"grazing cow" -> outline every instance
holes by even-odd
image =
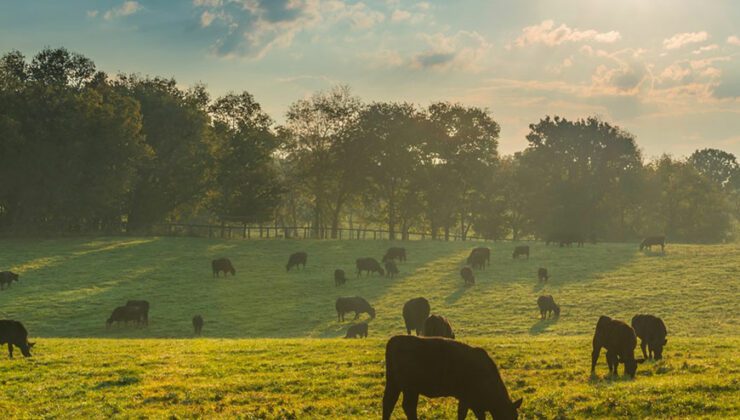
[[[124,322],[125,326],[130,321],[137,323],[141,320],[141,312],[139,307],[133,306],[119,306],[114,309],[111,315],[106,322],[106,326],[107,328],[111,326],[114,321],[120,326],[120,322]]]
[[[592,364],[591,369],[592,375],[595,371],[595,366],[599,356],[601,348],[607,348],[606,357],[610,374],[617,375],[618,364],[623,362],[625,373],[634,378],[638,364],[644,362],[644,359],[635,360],[634,355],[634,350],[636,346],[636,337],[635,332],[632,327],[621,321],[612,319],[606,316],[601,316],[597,323],[593,339]]]
[[[4,344],[8,344],[9,357],[13,359],[13,345],[19,348],[24,357],[31,357],[30,350],[34,345],[35,343],[28,342],[28,333],[27,331],[21,322],[13,320],[0,320],[0,345]]]
[[[639,249],[641,251],[646,248],[651,251],[651,247],[655,245],[661,245],[661,252],[664,252],[665,242],[665,236],[652,236],[644,239],[640,245]]]
[[[479,269],[483,269],[486,264],[486,258],[485,254],[481,253],[473,253],[467,258],[466,263],[472,266],[472,268]]]
[[[407,334],[411,334],[412,329],[416,331],[416,335],[420,335],[423,330],[424,322],[430,314],[430,304],[424,297],[419,297],[410,300],[405,303],[403,307],[403,316],[405,324],[407,330]]]
[[[231,273],[233,277],[236,272],[231,262],[228,258],[221,258],[212,260],[212,269],[214,278],[219,276],[219,272],[223,272],[225,277],[227,276],[227,273]]]
[[[562,232],[560,233],[552,233],[548,235],[546,241],[546,245],[550,245],[550,243],[555,243],[562,247],[566,246],[570,247],[573,243],[577,243],[578,247],[582,247],[584,243],[583,235],[576,233],[572,233]]]
[[[372,272],[377,272],[380,276],[384,276],[385,272],[383,268],[381,268],[380,263],[376,259],[372,258],[360,258],[356,260],[357,276],[360,276],[362,271],[366,271],[368,276]]]
[[[519,257],[520,256],[526,255],[527,259],[529,259],[530,252],[530,248],[527,244],[523,246],[516,246],[513,252],[512,257],[515,259]]]
[[[656,317],[652,315],[644,315],[640,314],[632,317],[631,324],[637,336],[641,340],[640,345],[643,355],[646,359],[651,358],[658,360],[662,359],[663,346],[667,344],[666,336],[667,332],[665,325],[661,318]]]
[[[0,290],[4,290],[4,287],[6,283],[8,287],[10,287],[13,281],[19,282],[19,275],[10,271],[2,271],[4,272],[0,272]]]
[[[431,315],[426,319],[424,323],[423,334],[426,337],[443,337],[453,339],[456,337],[449,322],[445,317],[437,315]]]
[[[348,281],[347,280],[344,270],[340,269],[336,269],[334,273],[335,286],[339,286],[344,284]]]
[[[148,314],[150,306],[148,301],[144,300],[130,300],[126,302],[126,306],[130,307],[134,307],[138,308],[139,314],[139,320],[137,320],[137,323],[143,323],[148,326]]]
[[[550,279],[549,278],[548,272],[546,268],[539,268],[538,271],[538,276],[539,282],[546,282]]]
[[[192,319],[192,323],[194,330],[195,335],[201,335],[202,330],[204,323],[204,321],[201,315],[195,315]]]
[[[356,297],[341,297],[337,298],[335,305],[338,317],[338,321],[344,321],[344,314],[350,312],[355,312],[355,315],[354,319],[357,319],[361,313],[367,313],[370,317],[374,319],[376,315],[375,309],[362,297],[354,296]]]
[[[472,269],[468,267],[465,267],[461,269],[460,274],[463,279],[466,286],[469,285],[474,285],[475,283],[475,278]]]
[[[471,252],[468,258],[468,260],[472,260],[470,259],[475,255],[481,255],[486,265],[490,265],[490,256],[491,252],[489,248],[485,247],[477,247],[479,248],[474,248]]]
[[[545,295],[538,297],[537,302],[541,315],[541,319],[546,319],[548,316],[553,317],[559,317],[560,313],[560,306],[556,304],[552,296],[550,295]]]
[[[386,379],[383,401],[383,420],[389,420],[400,394],[404,394],[402,406],[407,418],[416,420],[418,399],[420,394],[431,398],[452,396],[458,399],[458,419],[464,419],[471,408],[477,419],[485,419],[486,413],[490,412],[495,420],[508,420],[517,418],[522,399],[512,402],[496,365],[484,349],[472,347],[463,343],[442,338],[432,338],[408,336],[394,336],[387,342],[385,355]]]
[[[300,264],[304,270],[306,265],[307,259],[307,252],[297,252],[290,255],[288,262],[286,265],[286,271],[290,271],[292,267],[298,267]]]
[[[406,261],[406,252],[405,248],[399,247],[392,247],[387,250],[386,254],[382,257],[382,262],[385,263],[389,261],[396,260],[404,262]]]
[[[368,324],[365,322],[353,325],[348,328],[345,338],[367,338],[368,334]]]
[[[385,264],[386,277],[394,278],[395,275],[400,273],[399,272],[398,268],[395,262],[391,260],[387,261]]]

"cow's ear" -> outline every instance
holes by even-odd
[[[29,348],[31,348],[37,343],[33,342],[33,343],[29,342],[28,344]]]
[[[666,345],[667,343],[667,339],[665,339],[663,345]]]
[[[523,401],[523,398],[521,398],[513,402],[513,407],[514,409],[518,409],[521,405]]]
[[[636,363],[640,364],[644,363],[646,359],[642,358],[640,359],[636,359],[636,361],[635,359]]]

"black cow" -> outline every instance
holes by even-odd
[[[36,344],[28,342],[28,332],[21,322],[13,320],[0,320],[0,345],[4,344],[8,344],[9,357],[13,359],[13,345],[19,348],[24,357],[31,357],[30,349]]]
[[[384,268],[381,268],[380,263],[376,259],[368,257],[369,258],[360,258],[356,260],[357,276],[360,276],[362,271],[366,271],[368,276],[371,272],[375,272],[384,277],[385,273]]]
[[[192,323],[194,330],[195,335],[201,335],[202,330],[204,323],[204,321],[201,315],[195,315],[192,319]]]
[[[348,328],[345,338],[367,338],[368,334],[368,324],[365,322],[353,325]]]
[[[471,257],[475,255],[481,255],[486,265],[490,265],[490,256],[491,252],[489,248],[485,247],[477,247],[479,248],[474,248],[471,252],[468,258],[468,263],[469,265],[471,260],[472,261]]]
[[[652,236],[644,239],[640,245],[639,249],[641,251],[646,248],[651,251],[651,247],[655,245],[661,245],[661,252],[664,252],[665,242],[665,236]]]
[[[148,301],[144,300],[130,300],[126,302],[126,306],[130,307],[134,307],[138,308],[139,314],[139,318],[137,323],[142,323],[148,326],[148,314],[150,306]]]
[[[212,260],[212,265],[213,277],[219,277],[219,272],[223,272],[225,277],[229,272],[234,276],[236,272],[231,262],[228,258],[221,258]]]
[[[426,337],[443,337],[453,339],[456,337],[449,322],[445,317],[437,315],[431,315],[426,319],[424,323],[423,334]]]
[[[397,266],[394,261],[390,260],[389,260],[385,262],[385,265],[386,277],[394,278],[395,275],[399,273],[398,267]]]
[[[644,315],[640,314],[632,317],[631,324],[637,336],[641,340],[640,345],[643,355],[646,359],[651,358],[658,360],[662,359],[663,346],[667,344],[666,336],[667,332],[665,325],[661,318],[656,317],[652,315]]]
[[[389,261],[396,260],[404,262],[406,261],[406,252],[405,248],[399,247],[392,247],[387,250],[386,254],[382,257],[382,262],[385,263]]]
[[[297,252],[290,255],[288,262],[286,265],[286,271],[290,271],[292,267],[298,267],[300,264],[304,270],[306,265],[307,259],[307,252]]]
[[[464,281],[465,286],[466,285],[474,285],[475,283],[475,278],[472,269],[468,267],[465,267],[461,269],[460,274]]]
[[[486,265],[486,258],[485,254],[481,253],[473,253],[467,258],[466,263],[476,269],[483,269]]]
[[[546,282],[550,279],[549,278],[548,272],[546,268],[539,268],[538,271],[538,276],[539,282]]]
[[[338,321],[344,321],[344,314],[350,312],[355,312],[355,316],[354,319],[357,319],[361,313],[367,313],[370,317],[374,319],[376,315],[375,309],[362,297],[354,296],[356,297],[343,297],[337,298],[335,305],[338,317]]]
[[[606,316],[601,316],[597,323],[592,344],[593,346],[591,371],[593,375],[595,371],[595,366],[599,356],[601,348],[606,348],[607,351],[606,356],[609,372],[617,375],[618,364],[623,362],[625,373],[634,378],[638,364],[644,362],[644,359],[635,360],[634,355],[634,350],[636,346],[636,337],[635,332],[632,327],[621,321],[612,319]]]
[[[512,257],[515,259],[519,257],[519,256],[526,255],[527,259],[529,259],[530,252],[530,248],[527,244],[523,246],[516,246],[513,252]]]
[[[335,286],[339,286],[345,284],[347,281],[346,275],[343,269],[336,269],[334,273]]]
[[[463,343],[442,338],[432,338],[408,336],[394,336],[387,342],[385,355],[386,373],[386,381],[383,399],[383,420],[389,420],[400,393],[404,394],[402,406],[407,418],[416,419],[419,394],[432,398],[452,396],[458,399],[458,419],[463,420],[470,408],[478,419],[485,419],[486,413],[490,412],[495,420],[508,420],[517,418],[522,399],[512,402],[496,365],[484,349],[471,347]]]
[[[403,316],[405,325],[407,330],[407,334],[411,334],[411,330],[415,330],[418,336],[422,333],[424,322],[430,314],[430,304],[424,297],[419,297],[410,300],[405,303],[403,307]]]
[[[541,315],[541,319],[545,319],[549,316],[559,317],[560,313],[560,306],[556,304],[552,296],[550,295],[545,295],[538,297],[537,302]]]
[[[13,281],[19,282],[19,275],[10,271],[2,271],[4,272],[0,272],[0,290],[4,290],[6,283],[8,287],[10,287]]]
[[[130,322],[138,323],[141,318],[141,312],[139,307],[133,306],[119,306],[114,309],[111,315],[106,322],[106,327],[110,327],[115,321],[119,326],[122,321],[126,326]]]

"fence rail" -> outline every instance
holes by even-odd
[[[387,240],[390,236],[389,231],[381,229],[359,228],[337,228],[336,237],[332,239],[332,228],[326,228],[315,229],[309,226],[257,226],[198,224],[169,223],[156,225],[153,233],[165,236],[185,236],[233,239],[328,239],[351,240]],[[396,239],[415,240],[426,240],[434,238],[430,232],[408,232],[407,236],[401,232],[396,232]],[[488,241],[493,240],[471,235],[464,236],[458,232],[450,233],[447,241]],[[445,240],[445,234],[436,236],[436,240]],[[496,239],[500,240],[511,240],[509,239]]]

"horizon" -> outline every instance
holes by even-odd
[[[510,154],[525,149],[528,125],[548,115],[576,119],[596,116],[633,134],[647,160],[666,153],[680,158],[707,146],[740,154],[740,65],[740,29],[732,23],[740,20],[740,11],[728,1],[641,4],[633,1],[607,7],[608,2],[528,3],[512,5],[501,2],[470,2],[465,9],[435,1],[300,1],[286,2],[199,0],[174,4],[145,1],[66,2],[16,3],[0,5],[0,47],[4,53],[17,49],[29,58],[45,47],[63,47],[92,59],[100,69],[112,76],[120,72],[175,78],[182,87],[204,82],[213,98],[231,91],[249,91],[275,121],[282,122],[290,104],[317,91],[346,83],[363,101],[407,101],[423,106],[440,100],[487,108],[501,127],[499,153]]]

